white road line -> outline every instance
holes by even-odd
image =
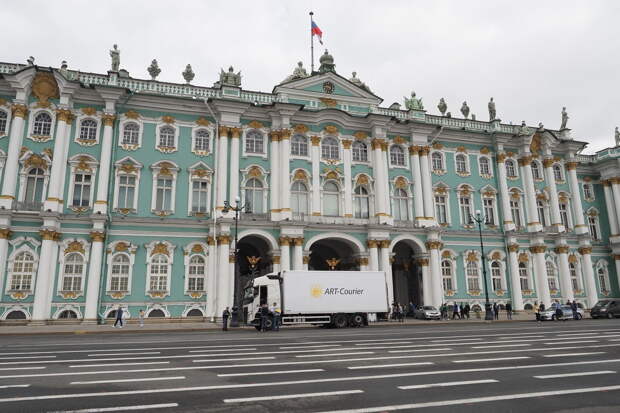
[[[511,360],[528,359],[531,357],[527,356],[521,356],[517,357],[503,357],[499,358],[477,359],[455,360],[451,361],[454,363],[464,363],[485,362],[500,361]]]
[[[42,366],[38,366],[40,367],[18,367],[4,368],[0,368],[0,371],[4,371],[23,370],[37,370],[46,369],[46,367]]]
[[[473,349],[480,349],[499,348],[518,347],[532,346],[530,345],[532,344],[507,344],[505,345],[494,345],[476,346],[472,346]]]
[[[224,403],[229,403],[250,402],[272,400],[277,400],[297,398],[316,397],[320,397],[333,396],[354,394],[365,393],[361,390],[349,390],[347,391],[321,392],[315,393],[292,394],[290,395],[268,396],[256,397],[243,398],[231,399],[223,399]]]
[[[327,345],[309,345],[295,346],[291,346],[279,347],[279,349],[283,349],[288,350],[292,349],[309,348],[317,348],[334,347],[338,347],[342,345],[338,344],[329,344]]]
[[[411,344],[414,342],[408,341],[403,341],[395,342],[397,341],[394,341],[390,342],[386,342],[380,343],[380,344],[385,346],[395,344]],[[369,344],[363,343],[358,343],[354,345],[357,346],[365,346]],[[387,348],[386,346],[385,348]]]
[[[461,343],[465,341],[481,341],[484,339],[482,338],[465,338],[457,340]],[[445,341],[452,341],[452,337],[446,337],[445,339],[437,340],[432,340],[429,342],[436,343],[445,343]],[[464,343],[467,344],[472,344],[470,343]]]
[[[167,403],[163,404],[139,405],[98,408],[83,409],[79,410],[62,411],[50,412],[53,413],[96,413],[103,412],[122,411],[141,410],[154,409],[165,408],[178,407],[178,403]]]
[[[302,358],[321,357],[329,357],[347,355],[356,355],[371,354],[375,354],[374,352],[368,351],[362,351],[360,352],[353,352],[337,353],[323,354],[301,355],[294,356],[297,358]]]
[[[354,370],[361,369],[366,369],[383,368],[400,367],[409,366],[432,365],[436,363],[430,362],[415,362],[413,363],[407,363],[387,364],[381,365],[359,366],[351,366],[346,368],[349,369]]]
[[[409,372],[405,373],[362,376],[353,376],[290,381],[232,384],[174,388],[164,388],[137,390],[118,391],[87,393],[61,394],[0,398],[0,403],[40,400],[65,399],[97,397],[161,393],[168,393],[213,390],[276,386],[277,387],[289,385],[321,383],[386,379],[430,375],[455,374],[522,369],[532,369],[593,364],[620,363],[620,359],[611,359],[607,360],[587,361],[565,363],[557,363],[513,366],[475,368],[467,369],[432,371]],[[598,389],[620,390],[620,386],[611,386]],[[578,393],[580,391],[568,390],[572,393]],[[118,371],[124,373],[128,371]]]
[[[423,349],[418,349],[416,347],[427,347],[424,345],[410,344],[412,345],[400,346],[373,346],[359,347],[355,350],[368,350],[391,349],[398,349],[402,348],[411,349],[409,351],[415,352],[426,351],[439,351],[449,349],[447,350],[452,350],[452,348],[447,348],[440,345],[436,345],[437,347],[434,346]],[[411,348],[414,347],[417,349]]]
[[[102,380],[92,381],[84,381],[72,382],[69,384],[73,385],[96,384],[116,383],[131,382],[131,383],[136,382],[156,381],[165,380],[173,380],[186,379],[186,376],[174,376],[170,377],[165,377],[143,378],[121,379]]]
[[[365,413],[384,412],[402,410],[407,410],[424,408],[448,406],[469,404],[507,400],[567,395],[597,392],[615,391],[620,389],[620,384],[614,386],[583,388],[538,392],[515,394],[510,394],[494,396],[447,400],[397,405],[393,405],[356,409],[324,411],[319,413]]]
[[[578,377],[594,375],[607,374],[615,374],[617,371],[606,370],[601,371],[593,371],[583,372],[569,373],[561,374],[545,375],[533,376],[534,378],[541,379],[551,379],[555,378],[574,377]]]
[[[326,370],[322,369],[302,369],[300,370],[285,370],[277,371],[255,372],[234,373],[222,374],[218,374],[217,377],[226,377],[247,376],[263,375],[282,374],[305,373],[310,372],[322,372]]]
[[[556,357],[565,357],[578,356],[589,355],[604,354],[607,352],[584,352],[580,353],[573,353],[553,354],[543,355],[543,357],[551,358]]]
[[[155,350],[175,350],[198,349],[213,349],[209,351],[231,351],[230,348],[235,347],[250,347],[248,348],[242,348],[242,350],[250,349],[255,350],[255,344],[246,344],[248,345],[212,346],[185,346],[163,347],[155,347],[147,348],[143,347],[134,349],[129,348],[116,350],[107,348],[105,349],[70,350],[44,351],[25,352],[3,353],[3,355],[22,355],[45,354],[55,354],[78,353],[86,353],[105,352],[109,353],[118,352],[142,351]],[[107,343],[100,343],[104,347]],[[119,345],[123,345],[125,343],[119,343]],[[224,350],[220,348],[225,347]]]
[[[170,362],[168,361],[163,361],[161,362],[147,362],[141,363],[143,362],[129,363],[116,363],[96,364],[74,365],[70,365],[69,368],[84,368],[99,367],[122,366],[148,365],[152,365],[159,364],[157,365],[166,364],[170,364]],[[94,361],[96,360],[91,360]]]
[[[560,339],[563,338],[572,338],[577,337],[590,338],[593,336],[598,336],[599,334],[600,333],[596,333],[592,332],[593,333],[582,333],[568,334],[564,334],[558,335],[556,336]]]
[[[597,340],[582,340],[578,341],[565,341],[560,343],[554,342],[545,342],[541,344],[548,345],[555,345],[562,344],[560,345],[569,344],[574,344],[591,343],[595,343],[600,342]]]
[[[187,355],[154,356],[108,358],[95,359],[97,361],[120,361],[143,360],[181,359],[186,358],[209,357],[236,356],[240,353],[227,353],[225,354],[199,355],[195,354]],[[0,362],[0,366],[4,365],[40,364],[63,363],[70,363],[89,362],[96,361],[93,359],[72,359],[68,360],[51,360],[15,362]],[[252,355],[267,354],[275,354],[272,350],[271,352],[258,352],[252,353]],[[219,360],[231,360],[229,359],[216,359]]]
[[[444,382],[424,384],[418,385],[398,386],[398,388],[403,390],[414,389],[420,389],[438,387],[445,387],[465,385],[476,384],[495,383],[499,380],[489,379],[483,379],[481,380],[464,381],[448,382]]]
[[[542,335],[531,335],[529,336],[518,336],[519,339],[527,339],[544,338],[544,336]],[[505,336],[501,336],[503,337],[498,337],[498,341],[507,340],[511,340],[515,338],[516,337]],[[494,343],[496,343],[497,342],[491,341],[489,342]]]
[[[88,357],[98,357],[111,356],[115,356],[124,355],[122,356],[129,355],[152,355],[161,354],[161,352],[157,351],[159,352],[148,352],[128,353],[113,353],[93,354],[88,354]]]
[[[34,356],[6,357],[1,357],[0,360],[13,360],[28,359],[32,359],[51,358],[55,358],[58,356],[51,355],[49,356]]]
[[[16,385],[0,385],[0,389],[15,388],[26,388],[30,386],[30,384],[18,384]]]
[[[195,363],[200,362],[211,362],[232,361],[254,360],[272,360],[276,358],[275,356],[262,356],[260,357],[255,357],[235,358],[213,359],[199,359],[193,360],[191,361]],[[270,365],[274,365],[271,362]]]

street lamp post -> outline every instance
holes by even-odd
[[[485,222],[480,210],[475,211],[476,216],[470,216],[470,219],[478,224],[479,233],[482,264],[483,277],[485,294],[485,320],[493,320],[493,315],[491,309],[491,304],[489,300],[487,280],[487,274],[486,270],[484,249],[482,233],[482,223]]]
[[[229,201],[224,201],[224,209],[221,211],[225,214],[232,210],[236,213],[234,219],[235,223],[234,244],[234,275],[233,307],[231,313],[231,318],[230,327],[238,327],[242,317],[239,308],[239,276],[238,272],[239,264],[238,231],[239,212],[249,209],[247,205],[241,206],[240,204],[240,199],[237,195],[235,199],[235,206],[230,205]]]

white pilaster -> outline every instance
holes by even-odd
[[[11,235],[11,231],[7,228],[3,229],[0,229],[0,263],[2,263],[0,266],[0,291],[3,293],[5,290],[5,278],[7,267],[6,261],[8,256],[8,240]]]
[[[378,271],[379,269],[379,259],[378,246],[378,242],[377,240],[369,239],[367,243],[368,244],[369,254],[369,266],[371,271]]]
[[[519,311],[523,310],[524,308],[523,298],[520,281],[520,277],[518,264],[518,255],[517,255],[519,247],[514,238],[513,238],[507,246],[509,252],[508,257],[510,272],[511,292],[513,309]]]
[[[280,178],[281,174],[280,169],[280,135],[279,131],[273,131],[269,134],[271,139],[270,144],[270,165],[271,171],[270,178],[271,182],[270,189],[270,205],[272,220],[279,220],[280,214]]]
[[[24,119],[28,111],[26,106],[21,104],[17,104],[13,106],[13,117],[11,123],[11,127],[9,144],[7,152],[7,158],[4,169],[4,177],[2,189],[2,195],[0,195],[0,206],[10,210],[15,199],[17,175],[19,168],[19,154],[22,146],[24,127]]]
[[[280,242],[281,264],[281,271],[287,271],[291,269],[290,262],[290,238],[285,236],[281,236],[279,240]]]
[[[92,321],[97,319],[98,310],[98,304],[100,288],[102,262],[104,253],[103,243],[106,235],[102,232],[97,231],[93,231],[89,234],[92,240],[88,275],[87,279],[84,318],[85,321]]]
[[[574,161],[567,162],[567,166],[569,178],[569,184],[572,195],[572,203],[575,221],[575,232],[578,234],[584,234],[588,232],[588,229],[584,221],[584,216],[581,198],[581,193],[578,182],[576,170],[578,162]]]
[[[312,136],[311,140],[312,142],[311,150],[312,170],[312,216],[321,216],[321,203],[320,158],[320,138],[317,136]]]
[[[217,306],[218,306],[216,314],[219,317],[227,306],[231,308],[232,292],[230,289],[229,259],[230,247],[230,242],[231,240],[229,235],[222,235],[218,237],[218,259],[217,270],[215,276],[217,276]]]
[[[59,192],[61,185],[61,173],[62,171],[65,147],[66,131],[68,124],[73,115],[69,109],[61,109],[57,111],[57,126],[55,134],[54,145],[51,170],[48,188],[48,196],[44,203],[44,210],[58,211],[60,202],[60,196]]]
[[[33,305],[32,316],[32,321],[43,321],[50,318],[52,292],[57,265],[56,258],[58,248],[57,244],[60,234],[54,230],[41,230],[40,232],[42,239],[41,250],[38,267]]]
[[[554,172],[552,167],[554,162],[553,158],[545,158],[543,161],[545,177],[549,190],[550,199],[551,221],[552,226],[556,228],[557,232],[564,232],[565,230],[564,226],[561,220],[559,206],[559,200]]]
[[[440,265],[440,256],[439,251],[442,247],[442,243],[437,240],[427,241],[426,246],[429,251],[430,274],[432,297],[432,305],[438,308],[443,303],[444,293],[443,295],[442,277]]]
[[[555,249],[555,251],[558,257],[559,277],[561,294],[563,302],[567,300],[574,301],[574,293],[571,280],[570,273],[568,257],[569,246],[564,243],[564,240],[559,239]]]
[[[434,199],[429,162],[428,154],[429,152],[429,147],[422,147],[419,151],[419,160],[423,194],[424,215],[427,225],[431,226],[435,224]],[[431,264],[431,271],[432,269],[432,262]]]
[[[431,279],[429,268],[429,258],[421,258],[416,261],[420,266],[422,270],[422,278],[423,300],[423,305],[433,305],[434,300],[433,295]]]
[[[502,207],[503,224],[505,232],[515,230],[515,224],[512,219],[512,215],[510,205],[510,196],[508,192],[507,178],[505,166],[504,162],[506,157],[505,153],[499,153],[497,156],[497,167],[499,187],[500,196]],[[515,310],[516,308],[516,302],[515,304]]]
[[[544,303],[546,307],[550,307],[551,301],[548,279],[546,268],[545,255],[546,246],[541,244],[530,247],[530,252],[532,253],[534,262],[534,271],[537,293],[539,302]]]
[[[591,256],[592,248],[586,241],[582,243],[582,245],[578,250],[582,257],[582,270],[586,289],[587,299],[587,304],[590,308],[594,306],[598,300],[598,291],[596,286],[595,275],[593,269],[592,259]]]
[[[390,260],[389,248],[390,240],[380,240],[380,270],[385,271],[387,280],[388,297],[388,301],[391,305],[394,300],[394,289],[392,273],[392,268]]]
[[[352,144],[352,140],[342,140],[343,148],[344,176],[344,199],[345,217],[353,217],[353,211],[352,200],[353,196],[352,191],[352,179],[351,175],[352,155],[351,148]]]
[[[231,135],[230,156],[230,164],[229,201],[234,204],[235,200],[239,197],[239,154],[240,136],[241,130],[238,128],[230,128]]]
[[[216,172],[218,183],[217,187],[216,202],[217,208],[221,210],[224,206],[224,201],[226,200],[227,190],[228,157],[228,134],[229,128],[225,126],[220,126],[219,131],[219,141],[218,165]],[[228,258],[225,256],[225,260],[220,262],[227,262]],[[229,201],[234,203],[234,199]],[[223,310],[224,306],[218,314]]]
[[[111,160],[113,133],[113,126],[115,118],[114,114],[107,113],[103,115],[102,120],[104,125],[101,149],[98,182],[97,187],[96,200],[94,204],[94,213],[99,213],[104,214],[107,212],[108,202],[109,202],[108,197],[109,175],[111,166]]]
[[[536,203],[536,198],[535,189],[531,167],[532,157],[528,154],[524,154],[519,160],[521,175],[525,191],[525,196],[527,215],[527,227],[529,232],[538,232],[543,228],[538,217],[538,213]]]
[[[290,138],[291,132],[287,129],[281,130],[280,153],[280,162],[281,174],[279,195],[281,200],[280,204],[281,212],[280,218],[282,219],[292,218],[292,211],[290,205],[291,204],[290,200],[291,196],[290,191]]]
[[[375,139],[372,141],[373,155],[373,170],[375,181],[375,198],[376,216],[380,216],[387,215],[385,201],[385,183],[388,179],[385,175],[385,171],[382,165],[382,151],[381,147],[384,141],[380,139]]]
[[[391,216],[391,201],[389,179],[390,179],[387,159],[388,143],[387,141],[384,141],[381,146],[381,166],[383,169],[383,176],[384,178],[382,182],[383,187],[383,191],[385,211],[384,212],[389,216]]]
[[[414,210],[416,226],[422,226],[425,217],[423,199],[424,199],[420,166],[419,147],[415,146],[411,146],[409,149],[410,157],[410,165],[412,170],[413,180],[413,192]]]
[[[281,271],[280,257],[279,255],[276,255],[272,256],[272,263],[273,261],[272,269],[274,273],[277,273]],[[304,265],[306,266],[305,270],[307,270],[307,264]]]
[[[217,310],[218,309],[217,302],[218,298],[217,285],[217,248],[215,244],[215,239],[211,236],[207,237],[208,249],[208,269],[206,287],[207,311],[207,317],[214,318],[218,317]]]
[[[293,238],[294,243],[293,254],[293,270],[303,270],[303,246],[304,238]]]
[[[616,236],[620,233],[619,229],[618,222],[616,207],[610,181],[605,179],[602,183],[604,188],[605,202],[607,211],[607,215],[610,227],[611,236]]]
[[[615,254],[611,256],[614,259],[616,272],[616,276],[618,284],[619,286],[620,284],[620,255],[616,254]]]
[[[612,178],[609,180],[611,183],[611,189],[613,194],[614,204],[614,209],[616,212],[616,217],[618,222],[619,228],[620,226],[620,178],[615,177],[617,178]],[[610,212],[607,213],[610,214]]]

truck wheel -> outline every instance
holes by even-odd
[[[347,322],[348,322],[347,318],[345,314],[336,314],[333,319],[333,324],[335,328],[343,328],[347,326]]]
[[[273,327],[273,319],[271,318],[267,318],[265,322],[265,329],[267,330],[271,330]]]
[[[364,323],[364,316],[361,314],[354,314],[351,318],[350,322],[353,327],[359,327],[363,325]]]

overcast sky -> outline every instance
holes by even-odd
[[[181,71],[190,62],[196,74],[193,84],[209,86],[217,80],[219,70],[232,65],[243,73],[243,88],[268,92],[293,71],[298,60],[310,67],[309,11],[313,9],[315,21],[323,31],[325,45],[334,56],[337,72],[348,78],[353,70],[388,106],[414,90],[422,98],[429,113],[438,114],[437,103],[444,96],[451,114],[461,116],[459,110],[465,99],[478,120],[488,120],[487,103],[490,96],[495,98],[498,116],[505,122],[539,124],[555,129],[560,127],[562,105],[566,106],[574,139],[589,141],[587,154],[613,145],[613,130],[620,122],[620,1],[525,1],[427,1],[257,1],[64,1],[40,1],[22,0],[2,2],[2,32],[4,41],[0,61],[24,63],[29,54],[35,56],[37,65],[58,67],[64,58],[72,69],[104,73],[110,68],[109,48],[116,42],[121,50],[121,66],[137,78],[148,78],[147,67],[155,57],[162,70],[158,80],[182,82]],[[316,62],[323,51],[315,41]]]

